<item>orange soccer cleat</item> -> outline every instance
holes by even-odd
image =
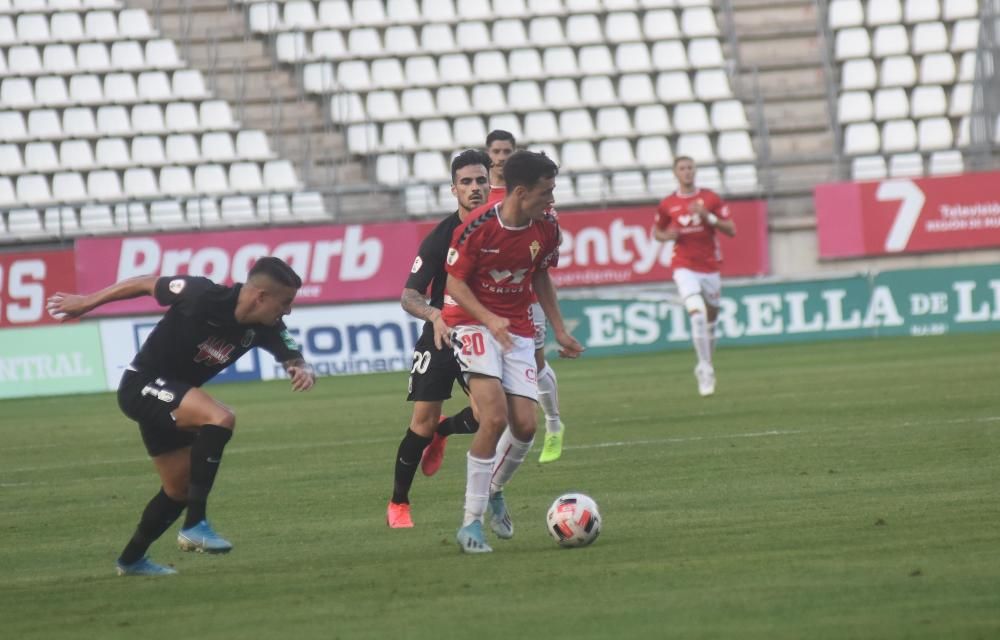
[[[438,471],[442,464],[445,449],[447,442],[447,438],[435,433],[430,444],[424,449],[421,460],[421,471],[426,476],[432,476]],[[442,417],[442,421],[446,419]]]
[[[389,501],[387,509],[387,523],[389,527],[394,529],[401,528],[413,528],[414,526],[410,513],[410,505],[407,503],[396,503]]]

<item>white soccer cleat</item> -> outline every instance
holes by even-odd
[[[710,364],[704,363],[699,363],[696,367],[694,372],[698,383],[698,389],[700,396],[705,397],[715,394],[715,387],[716,383],[714,369]]]

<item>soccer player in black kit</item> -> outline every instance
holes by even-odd
[[[410,512],[409,493],[419,461],[425,475],[433,475],[440,466],[447,435],[455,433],[474,433],[479,425],[472,408],[468,407],[451,417],[441,420],[442,403],[450,397],[456,379],[465,386],[449,340],[450,329],[441,318],[446,283],[445,260],[451,243],[453,231],[462,223],[469,212],[485,203],[489,189],[489,157],[481,151],[467,150],[455,156],[451,164],[452,190],[458,201],[458,210],[440,222],[422,242],[402,294],[401,305],[409,314],[426,321],[414,352],[407,399],[414,403],[411,423],[398,448],[395,464],[393,495],[387,507],[387,525],[392,528],[412,528],[413,524]],[[424,295],[430,286],[430,302]]]
[[[181,550],[226,554],[233,546],[214,531],[206,518],[206,504],[226,445],[236,424],[233,410],[214,399],[200,387],[255,346],[263,347],[282,363],[291,380],[293,391],[306,391],[314,385],[316,377],[285,328],[282,317],[289,313],[302,279],[285,263],[274,256],[259,259],[248,274],[247,282],[229,287],[218,285],[205,278],[179,275],[170,277],[143,276],[127,279],[90,295],[56,293],[46,302],[49,313],[59,319],[77,318],[109,302],[149,295],[168,308],[123,375],[117,392],[120,409],[139,425],[140,435],[158,473],[162,487],[144,509],[135,532],[116,562],[118,575],[168,575],[177,571],[153,562],[145,555],[150,545],[167,530],[186,508],[186,519],[177,537]]]

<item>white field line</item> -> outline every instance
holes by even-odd
[[[803,430],[770,430],[747,433],[706,435],[657,439],[615,441],[580,445],[565,445],[564,450],[579,450],[622,447],[663,445],[713,440],[725,440],[796,435],[810,432]],[[227,448],[226,455],[235,455],[251,453],[296,450],[376,444],[398,442],[398,437],[390,438],[359,439],[320,443],[300,443],[272,446],[236,447]],[[40,465],[2,470],[5,474],[26,473],[108,465],[129,464],[149,461],[147,457],[136,457],[108,460],[89,460],[56,465]],[[923,426],[938,424],[958,424],[1000,422],[1000,415],[974,418],[959,418],[943,421],[930,421],[902,422],[895,425],[882,425],[900,427]],[[45,484],[45,482],[0,482],[0,488]]]

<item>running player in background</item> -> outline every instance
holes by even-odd
[[[709,396],[715,393],[716,380],[712,359],[715,346],[716,321],[721,297],[720,265],[722,258],[716,231],[732,237],[736,234],[735,223],[731,220],[728,208],[717,194],[710,190],[698,188],[695,184],[696,166],[691,157],[679,156],[674,163],[674,173],[678,181],[679,190],[663,199],[657,209],[652,235],[659,241],[674,242],[671,264],[679,295],[690,317],[692,339],[698,361],[695,371],[700,396]]]
[[[532,289],[548,315],[563,357],[577,357],[584,349],[565,329],[548,269],[557,263],[560,238],[557,221],[545,211],[552,205],[557,165],[544,154],[520,151],[507,158],[504,170],[508,191],[504,200],[475,210],[455,232],[447,258],[448,282],[443,317],[453,330],[451,341],[479,415],[480,427],[469,450],[463,524],[456,536],[461,550],[468,553],[491,552],[481,525],[488,506],[491,513],[490,525],[497,537],[508,539],[515,533],[502,492],[531,447],[536,425],[535,405],[538,389],[533,350],[534,329],[529,313]],[[508,444],[497,448],[506,429],[510,434]]]
[[[557,380],[554,370],[545,362],[544,350],[547,334],[547,319],[536,299],[532,293],[531,317],[535,329],[534,340],[536,365],[538,373],[538,401],[542,408],[545,418],[546,433],[539,462],[544,463],[555,461],[561,457],[563,443],[564,425],[561,420],[559,406]],[[507,192],[504,176],[504,165],[507,159],[516,149],[516,140],[510,132],[503,130],[494,130],[486,137],[487,152],[491,159],[489,203],[503,200]],[[555,210],[551,207],[548,212],[555,216]]]
[[[224,449],[235,429],[235,413],[199,388],[255,346],[263,347],[282,363],[291,380],[292,391],[306,391],[315,384],[315,376],[282,323],[302,283],[298,275],[279,258],[267,257],[258,260],[248,274],[247,282],[229,287],[218,285],[205,278],[179,275],[169,277],[143,276],[127,279],[90,295],[57,293],[46,302],[49,313],[60,320],[77,318],[98,307],[111,302],[149,295],[170,309],[156,325],[123,375],[118,390],[119,408],[136,423],[163,486],[144,509],[136,531],[119,556],[116,567],[119,575],[167,575],[177,573],[174,569],[154,563],[145,555],[150,545],[164,533],[186,508],[187,517],[177,537],[181,550],[224,554],[232,549],[232,544],[217,534],[206,519],[207,500],[219,468]]]
[[[409,497],[418,461],[425,475],[433,475],[441,465],[447,436],[456,433],[474,433],[479,425],[470,406],[449,418],[441,418],[443,402],[450,397],[456,380],[465,386],[448,337],[450,330],[441,317],[446,280],[445,261],[454,231],[466,218],[472,210],[485,204],[489,188],[489,159],[482,151],[466,150],[455,157],[451,163],[452,191],[458,202],[458,210],[440,222],[422,242],[402,294],[401,305],[409,314],[426,321],[415,348],[409,383],[408,400],[414,403],[410,425],[398,448],[395,465],[393,493],[387,508],[387,525],[392,528],[413,528]],[[430,286],[430,301],[424,296]]]

